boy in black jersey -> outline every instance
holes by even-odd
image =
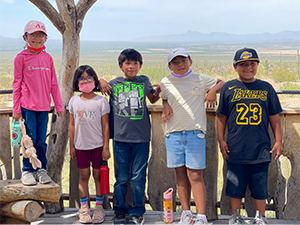
[[[217,112],[217,127],[218,139],[221,153],[227,161],[227,178],[226,195],[230,197],[233,216],[229,219],[229,224],[243,224],[243,220],[240,216],[240,211],[242,199],[245,195],[247,184],[249,186],[255,205],[257,211],[254,223],[268,224],[267,220],[265,216],[266,200],[268,196],[267,184],[268,176],[268,168],[271,161],[271,154],[276,151],[275,161],[281,154],[282,142],[281,127],[279,114],[282,110],[278,97],[273,87],[267,82],[255,78],[259,61],[257,53],[254,49],[248,48],[244,48],[239,50],[235,53],[233,65],[235,70],[238,74],[239,78],[227,82],[223,85],[220,96],[219,106]],[[270,123],[276,141],[272,149],[268,131],[269,123]],[[223,140],[226,126],[227,124],[228,130],[227,141]]]

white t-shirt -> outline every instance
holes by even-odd
[[[109,104],[106,98],[98,95],[92,99],[88,100],[82,100],[79,95],[72,97],[69,102],[69,112],[74,115],[75,125],[75,131],[74,140],[75,148],[81,150],[88,150],[104,146],[103,145],[103,138],[101,121],[101,117],[106,114],[110,112]]]
[[[191,73],[189,75],[182,77],[175,76],[171,74],[163,78],[161,82],[161,91],[160,95],[163,100],[167,100],[169,104],[173,110],[173,116],[169,116],[170,122],[166,123],[165,132],[169,133],[177,131],[192,130],[200,130],[206,133],[206,110],[204,101],[206,94],[212,87],[216,85],[217,79],[204,74]]]

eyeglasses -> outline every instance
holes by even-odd
[[[41,39],[45,37],[46,35],[42,33],[36,34],[37,33],[32,33],[28,35],[32,38],[40,38]]]
[[[177,66],[181,64],[181,63],[184,64],[187,62],[187,59],[184,59],[180,60],[175,60],[170,63],[173,64],[175,66]]]
[[[91,76],[86,77],[88,78],[81,78],[83,77],[78,78],[79,85],[80,84],[81,84],[85,82],[86,81],[89,83],[94,81],[94,78]]]

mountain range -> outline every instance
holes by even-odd
[[[91,53],[95,51],[102,51],[106,52],[109,50],[117,49],[118,51],[123,48],[130,46],[140,49],[152,46],[162,46],[170,48],[176,43],[177,46],[187,44],[232,45],[241,44],[246,45],[253,44],[251,45],[261,44],[286,45],[284,44],[300,47],[300,31],[283,31],[278,33],[246,34],[241,35],[237,34],[232,34],[221,32],[214,32],[206,34],[194,31],[189,31],[182,34],[161,35],[142,37],[129,41],[93,41],[81,40],[81,46],[82,52],[86,52]],[[17,38],[9,38],[0,36],[0,51],[20,51],[25,43],[21,37]],[[61,52],[62,45],[62,41],[57,39],[50,39],[47,41],[46,48],[52,52]]]
[[[269,43],[300,43],[300,31],[284,31],[277,33],[272,33],[250,34],[245,34],[241,35],[237,34],[231,34],[223,32],[214,32],[206,34],[194,31],[188,31],[188,32],[181,34],[160,35],[143,37],[138,38],[133,41],[142,42],[167,42],[190,43],[202,43],[229,44],[250,43],[248,44]]]

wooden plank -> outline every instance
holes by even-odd
[[[32,186],[23,186],[20,180],[0,180],[0,203],[2,204],[15,201],[22,200],[28,200],[30,199],[40,201],[55,202],[59,202],[60,196],[60,187],[57,183],[52,182],[48,184],[39,184]]]

